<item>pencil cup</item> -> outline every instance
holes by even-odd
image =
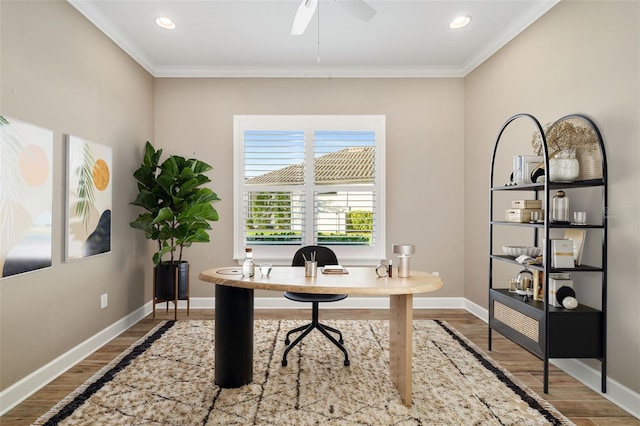
[[[316,277],[317,275],[317,261],[306,261],[305,264],[305,276],[308,277]]]

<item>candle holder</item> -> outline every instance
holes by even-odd
[[[393,244],[392,249],[393,253],[399,255],[398,272],[398,277],[406,278],[410,276],[410,259],[409,255],[415,253],[415,245],[411,244]]]

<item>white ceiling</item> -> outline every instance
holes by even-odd
[[[300,0],[67,0],[152,74],[157,77],[327,77],[399,77],[464,76],[555,5],[560,0],[447,0],[366,0],[378,12],[370,22],[364,22],[351,15],[344,3],[351,0],[320,0],[319,17],[315,16],[302,36],[291,36],[290,31]],[[468,26],[460,30],[449,30],[448,23],[458,15],[470,15],[473,19]],[[159,28],[154,21],[157,16],[168,16],[176,22],[176,30],[170,31]]]

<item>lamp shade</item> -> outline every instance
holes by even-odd
[[[393,244],[392,247],[393,254],[406,255],[415,253],[415,245],[411,244]]]

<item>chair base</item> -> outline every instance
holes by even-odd
[[[287,366],[287,356],[291,349],[297,345],[300,341],[314,329],[318,329],[323,334],[336,346],[343,352],[345,357],[344,362],[345,367],[350,365],[347,351],[344,347],[342,334],[339,330],[321,323],[318,320],[319,302],[312,302],[312,322],[306,325],[301,326],[289,331],[286,336],[285,341],[286,347],[283,355],[282,364],[283,368]],[[294,341],[290,343],[289,335],[302,331],[302,332]],[[332,332],[338,335],[339,339],[338,340],[328,332]]]

